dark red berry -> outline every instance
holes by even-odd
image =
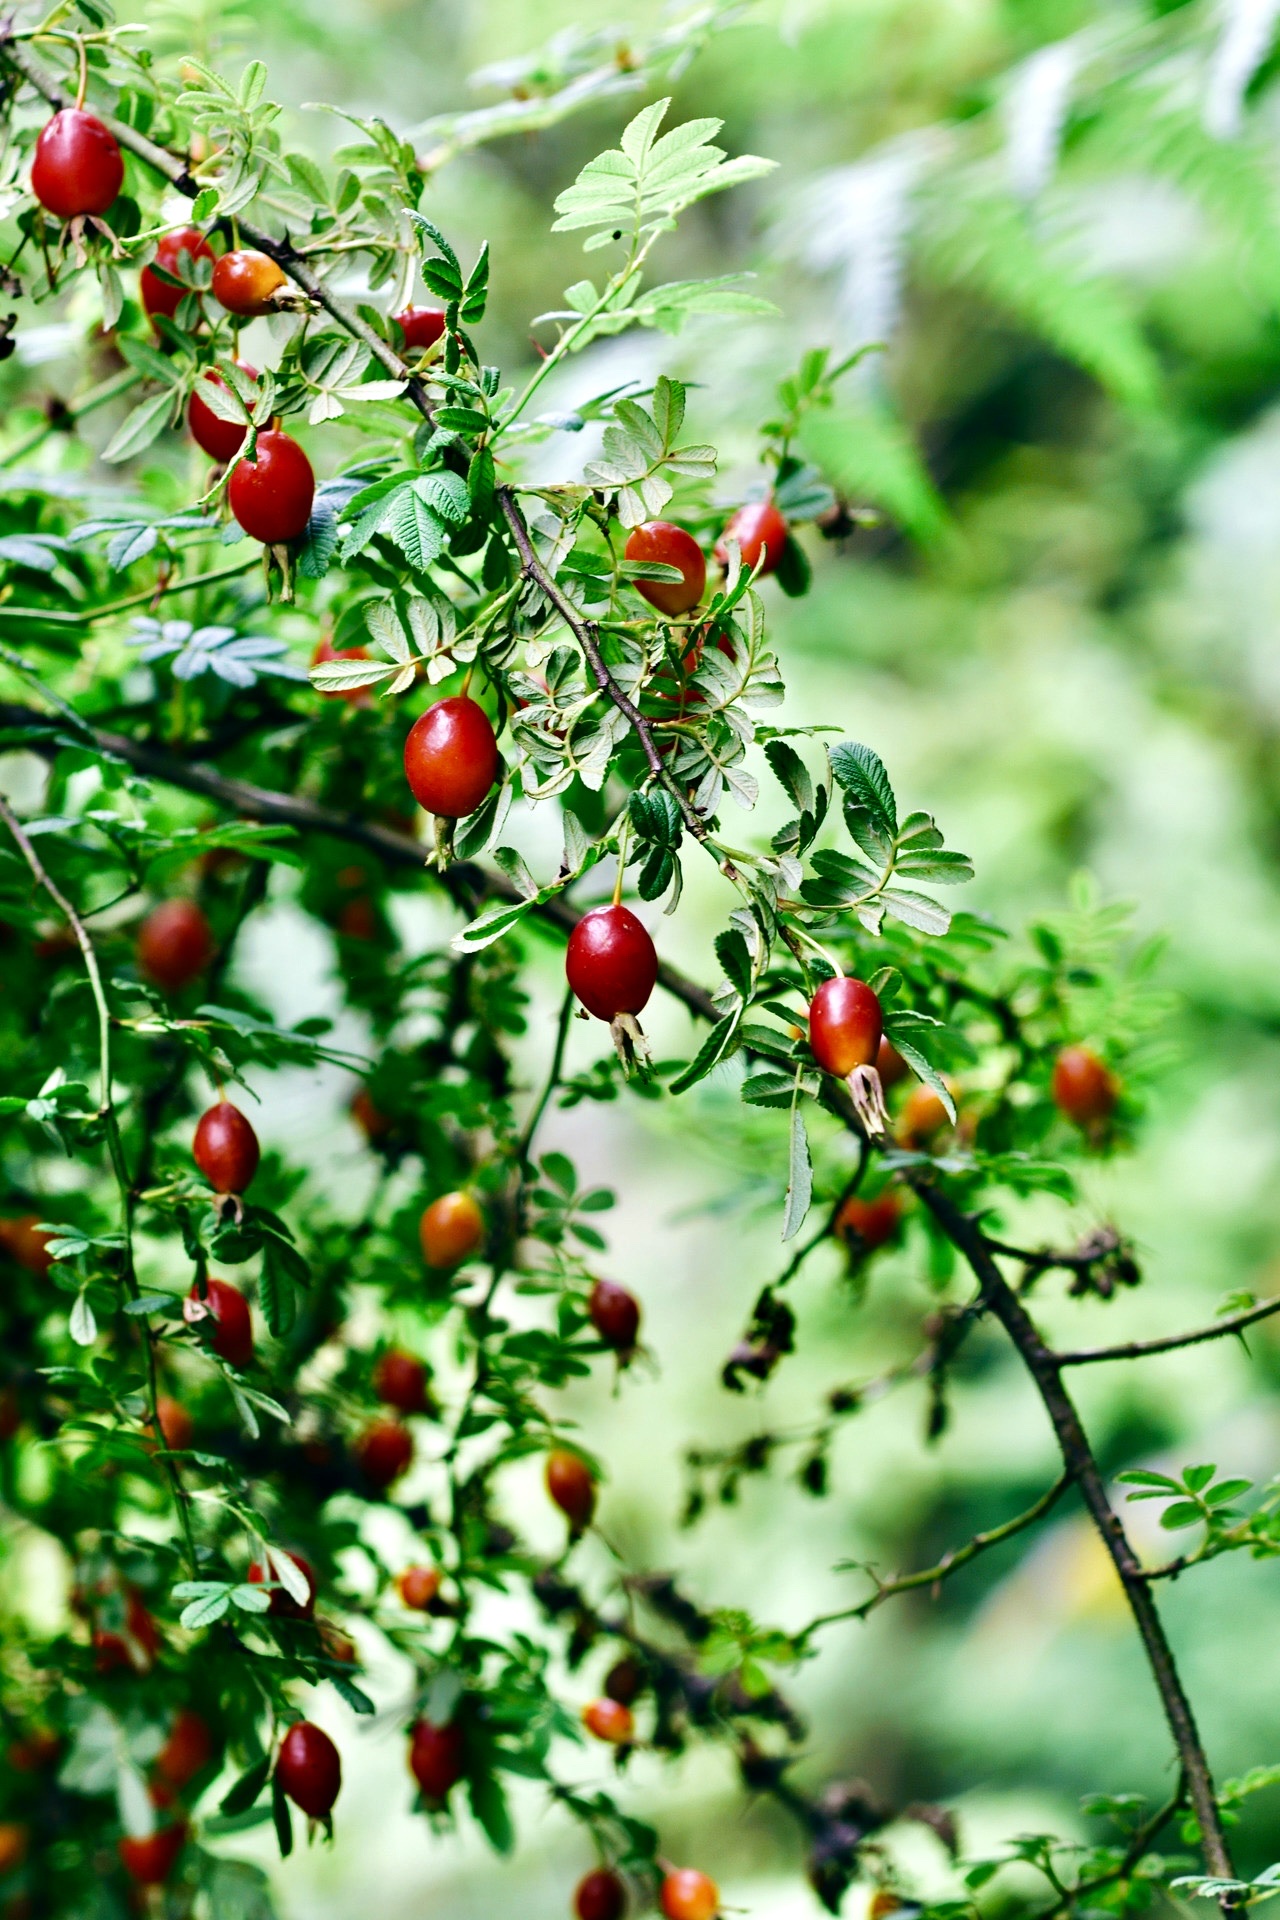
[[[290,1727],[282,1742],[275,1773],[283,1790],[308,1817],[322,1821],[329,1816],[341,1788],[341,1762],[338,1750],[328,1735],[312,1723],[301,1720]]]
[[[305,533],[316,493],[316,478],[310,462],[297,441],[273,428],[269,433],[259,433],[257,447],[240,462],[226,491],[232,512],[247,534],[267,547],[279,547]]]
[[[764,557],[761,574],[772,573],[779,564],[788,539],[788,526],[784,517],[772,502],[751,502],[741,507],[728,521],[715,550],[715,556],[722,566],[728,563],[727,541],[734,538],[740,547],[743,567],[749,572],[753,571],[762,553]]]
[[[92,1636],[96,1667],[99,1674],[106,1675],[126,1668],[140,1674],[149,1671],[162,1644],[159,1628],[136,1591],[130,1588],[111,1602],[119,1631],[115,1625],[96,1627]]]
[[[855,1250],[873,1251],[891,1241],[897,1233],[902,1220],[902,1204],[895,1194],[887,1190],[873,1199],[867,1200],[853,1195],[843,1203],[834,1223],[834,1231],[837,1237],[852,1244]]]
[[[185,1707],[177,1715],[166,1740],[155,1759],[155,1771],[169,1787],[179,1792],[208,1765],[214,1754],[214,1745],[208,1726],[199,1714]]]
[[[623,1745],[630,1743],[634,1736],[634,1723],[630,1707],[607,1696],[589,1703],[582,1711],[583,1724],[592,1735],[608,1744]]]
[[[193,1155],[197,1165],[217,1194],[239,1195],[245,1191],[256,1173],[260,1156],[259,1142],[251,1124],[238,1108],[224,1100],[207,1110],[199,1120],[193,1142]]]
[[[287,277],[275,260],[265,253],[251,249],[238,249],[226,253],[215,261],[212,278],[213,295],[226,311],[241,317],[257,317],[277,311],[272,295],[287,282]]]
[[[403,1351],[391,1350],[378,1359],[373,1378],[374,1391],[379,1399],[404,1413],[417,1414],[424,1412],[428,1404],[426,1367],[419,1359]]]
[[[393,1121],[378,1108],[368,1090],[362,1087],[354,1095],[349,1106],[349,1113],[371,1144],[384,1137],[392,1130]],[[363,652],[362,648],[344,651]]]
[[[414,1451],[413,1438],[407,1428],[393,1420],[380,1420],[369,1425],[356,1441],[354,1448],[355,1457],[366,1480],[376,1489],[385,1490],[404,1474],[412,1462]]]
[[[96,115],[74,106],[58,112],[46,123],[37,140],[31,172],[31,188],[40,204],[60,219],[105,214],[119,194],[125,171],[120,148],[112,133]]]
[[[430,307],[409,307],[393,317],[402,331],[404,349],[420,351],[430,348],[440,339],[445,330],[446,316],[442,309]]]
[[[192,264],[199,258],[214,259],[213,250],[204,235],[197,228],[187,227],[162,236],[157,248],[154,264],[177,278],[190,277]],[[140,276],[140,291],[144,309],[153,320],[158,317],[173,318],[188,289],[163,280],[149,267],[144,267]],[[185,267],[180,269],[179,262],[183,253],[189,257]]]
[[[212,385],[227,391],[227,384],[217,372],[206,372],[193,390],[188,411],[188,425],[195,442],[209,457],[221,464],[227,464],[239,453],[247,431],[246,425],[220,418],[201,396],[201,386]],[[256,369],[246,363],[237,361],[237,368],[255,382],[259,377]]]
[[[637,1343],[641,1314],[639,1302],[626,1288],[612,1281],[601,1279],[595,1282],[588,1300],[588,1313],[591,1323],[605,1344],[623,1353],[631,1352]]]
[[[364,646],[336,649],[328,637],[324,635],[318,643],[312,655],[312,666],[339,660],[366,660],[371,657]],[[328,700],[341,700],[352,706],[372,706],[372,696],[369,687],[355,687],[350,689],[328,690],[318,690],[320,698]]]
[[[269,1611],[274,1617],[301,1620],[311,1619],[314,1614],[316,1598],[316,1582],[314,1572],[309,1562],[299,1554],[289,1551],[287,1556],[303,1575],[308,1587],[308,1598],[305,1604],[299,1604],[278,1582],[277,1575],[255,1560],[248,1569],[248,1582],[253,1585],[273,1583],[269,1599]]]
[[[609,1698],[627,1706],[632,1705],[646,1685],[646,1676],[637,1661],[625,1655],[611,1667],[604,1681],[604,1692]]]
[[[405,741],[404,761],[407,780],[417,802],[427,811],[445,818],[462,818],[476,810],[491,790],[499,770],[498,748],[492,725],[482,706],[465,695],[440,700],[416,720]]]
[[[639,1014],[647,1003],[657,979],[658,961],[653,941],[641,922],[627,907],[614,904],[592,909],[577,923],[568,942],[565,971],[571,989],[589,1013],[607,1022],[620,1013]]]
[[[623,551],[628,561],[661,564],[678,568],[683,576],[679,583],[640,579],[634,583],[641,596],[662,613],[676,617],[696,607],[702,598],[706,582],[706,561],[701,548],[686,530],[670,522],[658,520],[643,523],[632,530]]]
[[[425,1801],[438,1804],[445,1801],[450,1791],[464,1775],[467,1743],[462,1727],[456,1722],[441,1726],[422,1718],[413,1726],[409,1756],[409,1765]]]
[[[840,1078],[846,1078],[855,1068],[872,1064],[876,1059],[882,1032],[882,1014],[879,1000],[873,990],[860,980],[838,975],[821,982],[809,1008],[809,1035],[811,1048],[820,1068]]]
[[[143,923],[139,935],[137,954],[140,969],[155,983],[173,992],[190,984],[206,970],[213,956],[214,948],[212,933],[206,916],[195,902],[179,898],[160,903]]]
[[[440,1196],[424,1210],[419,1223],[420,1240],[427,1266],[440,1269],[452,1269],[482,1249],[486,1235],[485,1218],[478,1204],[470,1193],[460,1190]]]
[[[576,1889],[574,1899],[574,1912],[578,1920],[621,1920],[627,1909],[626,1887],[617,1874],[607,1869],[598,1869],[586,1875]]]
[[[144,1837],[122,1837],[118,1843],[119,1858],[126,1872],[139,1886],[158,1886],[167,1881],[185,1844],[187,1828],[184,1822],[179,1822]]]
[[[596,1501],[596,1485],[590,1470],[580,1456],[565,1449],[556,1449],[548,1455],[545,1471],[545,1483],[550,1497],[566,1516],[575,1532],[583,1532],[589,1526],[594,1514]]]
[[[1055,1062],[1052,1075],[1052,1098],[1064,1116],[1081,1128],[1097,1127],[1114,1112],[1118,1096],[1118,1083],[1102,1060],[1087,1047],[1071,1045],[1060,1052]]]
[[[207,1299],[201,1301],[197,1285],[193,1286],[184,1303],[184,1320],[205,1334],[214,1353],[238,1370],[246,1369],[253,1359],[254,1343],[250,1309],[244,1296],[233,1284],[217,1279],[207,1281]]]

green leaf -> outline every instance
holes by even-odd
[[[250,1766],[234,1783],[220,1802],[220,1810],[224,1815],[233,1816],[246,1812],[255,1804],[270,1774],[270,1756],[266,1755]]]
[[[803,1225],[812,1201],[812,1169],[806,1128],[797,1089],[792,1105],[789,1150],[788,1178],[782,1235],[783,1243],[794,1237]]]
[[[105,463],[117,464],[129,459],[152,443],[165,428],[173,407],[173,396],[171,390],[154,395],[137,406],[127,417],[100,456]]]
[[[505,1794],[495,1775],[487,1771],[470,1775],[467,1782],[468,1796],[472,1812],[494,1850],[501,1854],[508,1854],[514,1848],[515,1834]]]
[[[877,825],[892,836],[897,833],[897,812],[894,791],[883,763],[870,747],[852,742],[844,742],[831,749],[831,766],[837,782],[854,803],[866,811]]]
[[[682,1093],[702,1079],[724,1059],[734,1047],[740,1014],[735,1012],[718,1021],[702,1044],[694,1058],[670,1083],[669,1090],[672,1094]]]

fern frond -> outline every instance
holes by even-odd
[[[1244,96],[1250,83],[1269,52],[1280,15],[1280,0],[1224,0],[1222,30],[1211,64],[1205,100],[1203,119],[1206,131],[1221,139],[1233,137],[1242,129]]]
[[[1006,136],[1006,157],[1010,183],[1016,195],[1029,202],[1038,198],[1051,180],[1056,169],[1073,88],[1086,51],[1086,36],[1080,35],[1043,47],[1013,70],[1001,104]]]
[[[807,414],[798,437],[808,455],[848,500],[879,506],[918,542],[935,543],[949,530],[950,521],[944,504],[906,427],[885,406],[869,406]]]

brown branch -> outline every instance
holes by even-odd
[[[1139,1358],[1197,1345],[1235,1333],[1280,1311],[1280,1296],[1275,1296],[1213,1324],[1185,1333],[1103,1347],[1062,1352],[1057,1355],[1058,1366],[1064,1367]]]
[[[1075,1481],[1116,1570],[1146,1654],[1187,1785],[1189,1799],[1199,1825],[1205,1861],[1215,1877],[1235,1879],[1208,1760],[1150,1586],[1118,1515],[1111,1509],[1103,1479],[1077,1411],[1061,1380],[1062,1360],[1045,1342],[999,1269],[978,1225],[921,1170],[908,1174],[910,1182],[947,1237],[963,1255],[978,1280],[987,1305],[1003,1325],[1033,1379],[1050,1420],[1068,1473]]]
[[[564,594],[536,554],[528,528],[510,488],[499,488],[497,498],[519,552],[525,577],[538,586],[568,626],[580,646],[598,688],[626,719],[639,741],[653,778],[673,797],[690,832],[700,842],[706,842],[711,831],[665,763],[646,719],[616,682],[601,654],[596,624],[585,617]]]
[[[396,353],[362,317],[331,292],[325,282],[311,270],[287,238],[277,239],[241,219],[237,220],[241,240],[273,258],[292,281],[320,305],[347,332],[366,346],[390,377],[406,382],[407,396],[423,417],[430,420],[432,412],[424,387]],[[112,116],[98,114],[118,142],[182,194],[193,201],[201,190],[201,183],[194,178],[187,163]],[[0,33],[0,57],[32,86],[56,111],[74,103],[36,62],[5,33]]]

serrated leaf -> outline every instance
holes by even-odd
[[[897,816],[895,796],[884,764],[871,748],[854,742],[844,742],[831,749],[830,755],[833,772],[838,783],[854,802],[870,814],[875,824],[892,836],[897,833]]]
[[[803,1225],[812,1200],[812,1170],[806,1129],[799,1097],[793,1100],[790,1129],[788,1181],[781,1238],[784,1243],[794,1237]]]

